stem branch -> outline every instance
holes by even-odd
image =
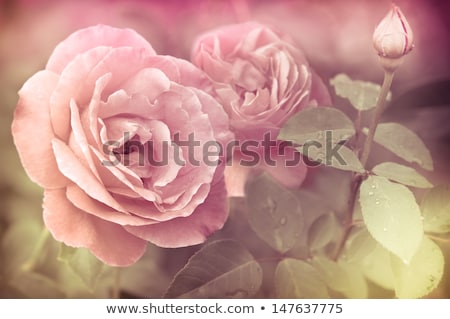
[[[393,80],[394,72],[392,71],[385,71],[383,83],[376,103],[375,110],[370,126],[368,134],[364,144],[361,158],[361,162],[364,168],[365,167],[370,154],[375,134],[375,132],[382,114],[386,108],[386,101]],[[345,247],[346,242],[351,233],[352,229],[355,225],[353,218],[359,188],[365,176],[361,174],[354,174],[351,183],[351,192],[348,204],[348,216],[345,225],[344,232],[336,247],[332,258],[337,261]],[[357,124],[360,125],[360,114],[358,114],[358,119]]]
[[[364,145],[363,151],[361,157],[361,162],[363,166],[365,166],[369,157],[376,129],[381,116],[384,111],[386,107],[386,102],[387,96],[393,80],[394,72],[390,71],[385,71],[383,83],[378,97],[374,115],[371,122],[367,138]]]

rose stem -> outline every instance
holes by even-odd
[[[367,138],[364,145],[363,151],[361,157],[361,164],[365,167],[370,154],[371,150],[376,129],[378,125],[379,120],[386,107],[386,102],[387,96],[393,80],[394,72],[390,71],[385,71],[383,83],[378,97],[374,115],[371,122]]]
[[[390,71],[385,71],[383,83],[376,103],[375,112],[370,125],[368,135],[365,141],[361,158],[361,164],[365,167],[370,154],[376,129],[378,125],[380,118],[386,107],[386,100],[393,80],[394,72]],[[341,254],[345,246],[345,244],[349,236],[354,225],[353,219],[353,215],[356,203],[358,191],[363,179],[363,175],[359,174],[354,174],[351,185],[351,194],[348,202],[349,214],[343,235],[336,247],[335,253],[333,255],[333,259],[337,260]]]
[[[38,262],[39,257],[41,257],[43,249],[44,248],[50,233],[49,232],[45,227],[44,227],[40,234],[36,245],[29,259],[22,264],[21,269],[26,272],[32,271],[36,267],[36,263]]]

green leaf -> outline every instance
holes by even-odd
[[[345,252],[345,257],[344,259],[348,262],[359,262],[363,260],[369,254],[376,248],[377,243],[369,233],[366,227],[362,228],[352,232],[348,239],[346,243]]]
[[[393,181],[401,183],[405,185],[420,188],[430,188],[434,186],[425,178],[421,175],[414,169],[397,163],[391,162],[386,162],[376,165],[372,170],[373,173],[379,176],[385,177]]]
[[[327,107],[315,107],[303,110],[292,116],[282,128],[278,136],[278,139],[292,142],[300,145],[304,145],[308,142],[314,141],[319,143],[324,146],[326,139],[331,140],[333,145],[341,141],[346,140],[355,134],[354,126],[351,120],[341,111],[335,108]],[[327,131],[332,133],[327,135]]]
[[[433,163],[430,152],[421,139],[412,131],[403,125],[396,123],[380,123],[375,131],[374,141],[406,161],[412,163],[416,163],[426,170],[433,170]],[[366,135],[369,131],[365,129],[363,131]]]
[[[263,174],[246,185],[246,191],[249,210],[249,224],[259,237],[266,242],[273,248],[281,252],[285,252],[292,248],[298,240],[298,238],[304,227],[304,219],[301,206],[295,195],[288,190],[280,186],[267,175]]]
[[[428,191],[424,196],[421,203],[421,208],[424,219],[424,227],[425,231],[435,233],[450,233],[450,187],[447,185],[440,185]]]
[[[343,260],[338,261],[338,265],[343,269],[346,274],[348,278],[348,284],[346,288],[342,293],[343,293],[345,297],[352,299],[358,298],[359,299],[363,299],[368,298],[369,294],[368,285],[367,281],[358,265],[351,263],[347,263]]]
[[[361,207],[364,221],[370,234],[382,245],[388,250],[403,260],[409,262],[417,250],[422,240],[423,234],[423,226],[419,207],[412,192],[406,187],[400,184],[394,183],[383,177],[375,176],[369,176],[361,185],[360,189],[359,200]]]
[[[390,261],[391,257],[391,253],[376,242],[374,247],[360,263],[362,271],[367,278],[371,281],[383,288],[389,290],[394,290],[394,276],[391,265]]]
[[[346,290],[348,283],[349,279],[345,271],[334,261],[328,258],[321,256],[315,256],[311,263],[319,272],[323,280],[327,285],[331,289],[335,291],[341,292]]]
[[[321,276],[320,272],[311,265],[303,261],[289,258],[288,258],[281,261],[277,266],[275,273],[275,289],[277,298],[291,299],[298,298],[315,299],[320,298],[329,298],[327,287]]]
[[[241,298],[254,296],[258,291],[262,282],[262,270],[260,266],[246,249],[236,242],[229,240],[215,241],[205,246],[190,258],[185,267],[178,272],[165,295],[165,298]]]
[[[335,239],[335,235],[336,235],[339,229],[339,223],[334,213],[330,211],[330,213],[322,215],[314,221],[308,231],[308,245],[311,251],[317,251],[326,246]]]
[[[334,87],[336,94],[341,97],[348,99],[355,108],[360,111],[366,111],[371,109],[375,107],[379,94],[381,88],[380,85],[369,82],[362,81],[356,80],[352,80],[345,74],[339,74],[330,80],[330,84]],[[390,93],[388,96],[388,100],[390,100]]]
[[[444,257],[440,248],[433,241],[426,237],[424,237],[417,252],[414,256],[409,264],[403,263],[400,259],[395,256],[392,256],[391,261],[394,277],[396,297],[400,298],[420,298],[432,292],[438,285],[442,278],[444,270]]]
[[[103,268],[104,264],[100,261],[85,248],[75,248],[67,246],[62,243],[61,242],[59,255],[58,260],[67,264],[70,269],[84,282],[89,289],[94,290],[99,276]]]
[[[338,169],[346,171],[351,171],[360,173],[364,173],[365,170],[358,158],[352,150],[345,146],[340,144],[327,145],[325,149],[321,148],[312,147],[308,147],[307,144],[300,147],[295,147],[299,152],[306,156],[311,160]]]

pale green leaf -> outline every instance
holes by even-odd
[[[421,208],[424,219],[424,227],[425,231],[429,232],[438,233],[450,233],[450,190],[449,186],[438,186],[428,191],[425,195],[421,203]]]
[[[396,123],[380,123],[375,131],[374,141],[406,161],[412,163],[416,163],[425,169],[429,170],[433,170],[433,161],[430,152],[421,139],[412,131],[403,125]],[[366,135],[369,131],[365,129],[363,131]]]
[[[84,282],[89,289],[94,289],[98,278],[103,268],[104,264],[93,255],[85,248],[75,248],[67,246],[62,243],[61,242],[60,249],[58,260],[66,263],[71,270]]]
[[[246,185],[246,191],[249,210],[249,214],[248,219],[251,226],[258,236],[272,247],[281,252],[285,252],[292,248],[298,240],[298,237],[302,231],[304,226],[304,219],[301,207],[299,202],[295,195],[288,190],[280,186],[267,175],[263,174],[250,183]]]
[[[290,141],[296,144],[303,145],[312,141],[325,145],[325,141],[327,140],[334,144],[348,139],[355,134],[354,126],[351,120],[341,111],[335,108],[329,107],[315,107],[303,110],[292,116],[282,128],[278,136],[279,141],[280,140]]]
[[[370,234],[382,245],[388,250],[403,260],[409,262],[417,250],[422,240],[423,234],[423,226],[419,207],[412,192],[406,187],[400,184],[394,183],[383,177],[375,176],[370,176],[361,184],[359,198],[364,221]]]
[[[236,242],[229,240],[215,241],[205,246],[190,258],[185,267],[178,272],[165,295],[164,298],[244,298],[254,296],[258,291],[262,282],[262,270],[260,266],[246,249]]]
[[[308,245],[311,251],[315,251],[325,247],[326,246],[335,239],[335,235],[336,235],[339,229],[339,223],[334,213],[330,211],[330,213],[322,215],[314,221],[308,231]]]
[[[359,264],[361,265],[361,269],[365,276],[371,281],[383,288],[389,290],[394,290],[394,276],[390,262],[391,254],[390,252],[377,243],[375,243],[374,249],[367,253],[367,255]]]
[[[311,160],[320,164],[323,164],[338,169],[346,171],[351,171],[361,173],[365,173],[365,170],[358,158],[353,151],[344,145],[338,144],[331,145],[327,143],[325,148],[318,148],[311,144],[306,144],[300,147],[296,147],[297,150]]]
[[[352,299],[363,299],[368,298],[369,294],[368,286],[367,281],[358,265],[340,260],[337,264],[343,269],[347,276],[349,280],[348,284],[346,288],[342,293],[343,293],[345,297]]]
[[[323,298],[329,298],[329,295],[327,287],[321,276],[320,272],[311,265],[303,261],[289,258],[281,261],[277,266],[275,273],[275,289],[277,298],[291,299],[298,298],[312,299]]]
[[[379,176],[385,177],[393,181],[401,183],[405,185],[420,188],[429,188],[434,187],[425,177],[421,175],[414,169],[397,163],[391,162],[385,162],[380,164],[379,164],[372,169],[373,173]]]
[[[360,111],[366,111],[371,109],[375,107],[381,87],[377,84],[370,82],[355,80],[350,79],[346,74],[339,74],[330,80],[330,84],[334,87],[336,94],[341,97],[348,99],[355,108]],[[391,95],[389,93],[388,100],[390,100]]]
[[[369,254],[375,249],[377,243],[369,233],[366,227],[363,227],[352,232],[347,241],[346,242],[345,253],[345,257],[344,259],[348,262],[361,262]]]
[[[310,262],[320,273],[323,280],[330,289],[343,295],[348,298],[367,298],[368,294],[368,290],[367,283],[362,273],[358,267],[343,260],[337,262],[326,257],[322,256],[317,256]]]
[[[115,277],[112,273],[113,268],[104,267],[104,268],[98,278],[94,289],[88,287],[78,275],[65,263],[59,262],[56,260],[58,266],[57,271],[57,278],[58,284],[64,291],[66,298],[77,299],[81,298],[85,299],[100,298],[112,298],[112,288],[115,283],[114,282]]]
[[[311,263],[319,272],[323,280],[326,284],[331,289],[335,291],[341,292],[346,291],[349,279],[344,269],[343,269],[334,261],[328,258],[322,256],[314,257]]]
[[[392,270],[393,268],[396,296],[399,298],[420,298],[432,292],[438,285],[442,278],[444,270],[444,257],[440,248],[431,240],[424,236],[423,240],[417,252],[414,256],[409,264],[405,264],[400,259],[395,256],[391,256]]]

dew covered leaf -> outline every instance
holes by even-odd
[[[296,196],[288,190],[282,187],[278,184],[266,174],[262,174],[254,180],[246,185],[246,191],[249,210],[248,220],[250,225],[259,237],[266,242],[273,248],[281,252],[285,252],[292,248],[297,242],[298,238],[304,227],[304,217],[300,203]]]
[[[406,187],[400,184],[394,183],[383,177],[375,176],[369,176],[366,180],[362,182],[360,189],[359,197],[363,218],[369,232],[374,238],[378,242],[388,250],[404,261],[409,262],[417,250],[422,240],[423,234],[423,226],[419,207],[412,192]]]
[[[379,164],[372,169],[373,173],[379,176],[385,177],[393,181],[398,182],[405,185],[414,187],[419,188],[430,188],[434,186],[424,177],[420,174],[414,169],[410,167],[406,166],[393,162],[385,162],[380,164]]]
[[[433,170],[433,161],[429,150],[419,136],[408,128],[400,124],[391,122],[392,123],[380,123],[377,127],[374,137],[374,141],[387,149],[399,157],[410,163],[416,163],[423,168],[427,170]],[[369,131],[365,129],[363,131],[366,135]]]
[[[391,255],[391,261],[394,278],[396,296],[399,298],[420,298],[432,292],[438,285],[442,278],[444,270],[444,257],[440,248],[431,240],[427,237],[425,235],[416,253],[408,264],[403,263],[402,260],[395,256]]]
[[[275,289],[277,298],[291,299],[300,298],[310,299],[323,298],[329,298],[329,295],[327,287],[321,276],[320,272],[316,268],[304,261],[288,258],[281,261],[277,266],[275,273]]]
[[[260,266],[246,249],[235,241],[227,240],[211,242],[202,248],[190,258],[188,262],[176,275],[169,287],[164,297],[167,298],[242,298],[254,296],[258,291],[262,283],[262,270]]]
[[[355,134],[355,129],[352,121],[341,111],[335,108],[329,107],[315,107],[302,110],[291,117],[281,129],[277,139],[281,140],[290,141],[296,144],[303,145],[310,141],[314,141],[319,143],[324,146],[327,138],[333,145],[341,141],[347,140]],[[332,133],[330,135],[326,136],[327,131]]]
[[[355,108],[360,111],[366,111],[371,109],[375,107],[381,87],[377,84],[371,82],[367,82],[358,80],[353,80],[345,74],[340,73],[330,80],[330,84],[334,87],[336,94],[341,97],[348,99]],[[388,99],[389,101],[391,96],[389,92]]]
[[[428,191],[424,196],[421,203],[421,208],[424,219],[424,228],[426,232],[439,233],[450,233],[450,186],[441,185],[434,188]]]

